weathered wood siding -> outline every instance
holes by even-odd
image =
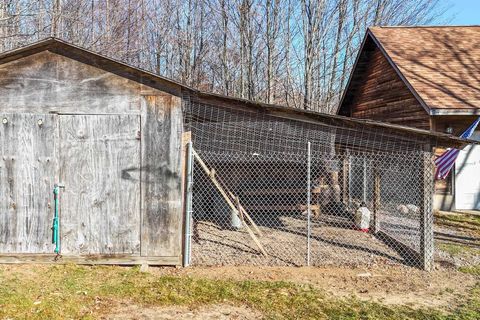
[[[140,227],[141,223],[140,200],[140,176],[138,170],[140,166],[140,117],[136,115],[59,115],[60,144],[59,157],[60,179],[65,185],[61,200],[62,205],[60,218],[62,254],[140,254]]]
[[[165,257],[166,261],[180,261],[182,224],[181,163],[180,151],[183,126],[180,99],[164,92],[81,62],[46,51],[0,65],[0,113],[30,114],[35,126],[38,117],[45,115],[45,125],[12,132],[3,127],[0,166],[0,253],[28,253],[51,252],[51,226],[53,198],[52,190],[54,182],[64,182],[67,187],[61,198],[61,233],[65,254],[73,256],[114,254]],[[23,162],[7,159],[18,157],[19,150],[14,150],[14,145],[25,149]],[[27,195],[31,192],[39,195],[33,203]],[[27,188],[36,184],[43,185],[32,191]],[[3,141],[11,141],[7,148]],[[58,126],[63,130],[60,138]],[[122,115],[119,119],[112,115]]]
[[[181,250],[181,235],[178,231],[182,229],[181,155],[181,146],[183,127],[181,104],[181,99],[168,95],[163,96],[147,96],[143,107],[147,118],[142,124],[142,146],[145,156],[142,162],[142,199],[144,216],[143,216],[142,239],[142,255],[151,256],[165,256],[178,255]]]
[[[424,129],[430,129],[429,117],[426,110],[423,108],[379,49],[376,47],[372,49],[364,52],[358,62],[350,86],[347,90],[350,91],[341,110],[342,114],[353,117],[375,120],[414,127]]]
[[[0,104],[3,111],[34,113],[38,112],[47,113],[51,112],[72,113],[124,113],[139,112],[141,97],[140,93],[142,85],[133,81],[123,78],[107,72],[50,52],[42,52],[31,56],[0,65]]]
[[[56,148],[57,124],[55,115],[10,114],[0,113],[0,253],[44,253],[51,252],[51,223],[52,215],[51,210],[53,185],[55,181],[57,169],[56,160]],[[8,123],[3,123],[4,118]],[[42,121],[40,126],[38,120]]]

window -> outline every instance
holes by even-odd
[[[452,168],[452,169],[446,179],[442,180],[436,180],[435,183],[435,194],[439,194],[450,195],[453,193],[453,179],[455,172],[455,168]]]

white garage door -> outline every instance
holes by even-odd
[[[474,210],[480,210],[480,145],[468,146],[461,151],[456,162],[455,195],[455,205],[456,209]],[[480,132],[475,132],[471,139],[480,140]]]

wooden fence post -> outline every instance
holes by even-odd
[[[431,158],[431,154],[428,146],[427,151],[424,152],[422,162],[422,171],[423,175],[419,178],[423,179],[421,183],[422,189],[422,195],[420,213],[420,255],[421,265],[424,270],[431,271],[433,268],[434,243],[433,222],[433,206],[432,208],[433,200],[433,166]]]

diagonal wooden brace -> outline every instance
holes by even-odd
[[[210,170],[200,157],[193,148],[192,151],[194,157],[200,165],[224,199],[233,211],[237,215],[244,226],[247,232],[259,249],[262,254],[266,257],[268,256],[265,250],[259,240],[249,226],[243,221],[239,215],[240,214],[237,208],[233,202],[229,195],[230,192],[225,190],[218,181],[215,176],[215,169]],[[243,209],[243,214],[247,213]]]

